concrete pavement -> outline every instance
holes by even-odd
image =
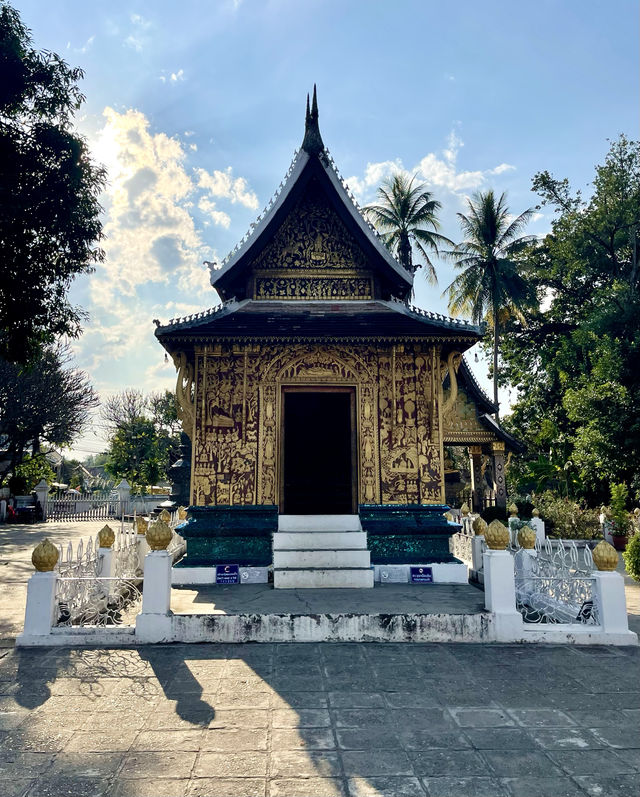
[[[476,795],[524,797],[568,797],[638,795],[640,781],[640,689],[638,648],[448,644],[161,645],[133,650],[0,650],[0,793],[5,797],[179,797],[190,796],[259,797],[434,797]]]

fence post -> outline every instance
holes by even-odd
[[[514,564],[514,558],[508,550],[495,550],[491,549],[484,552],[483,559],[485,602],[485,608],[494,615],[496,641],[515,641],[521,637],[522,627],[522,618],[516,607]]]
[[[35,486],[34,491],[42,508],[42,518],[45,522],[47,518],[47,508],[49,489],[50,489],[45,479],[43,479]]]
[[[543,543],[546,538],[545,525],[544,521],[539,517],[539,512],[537,509],[533,509],[533,516],[528,524],[534,531],[536,535],[536,538],[539,543]]]
[[[119,499],[121,507],[121,520],[123,520],[124,516],[129,510],[131,488],[126,479],[122,479],[120,483],[115,488],[119,495]]]
[[[16,645],[29,644],[32,637],[49,636],[56,617],[56,584],[58,575],[55,571],[59,556],[58,549],[47,539],[37,545],[32,554],[32,562],[37,572],[32,575],[27,586],[27,599],[25,613],[25,621],[23,633],[16,639]]]
[[[597,604],[599,609],[601,626],[605,633],[629,634],[628,619],[624,586],[624,580],[621,574],[616,572],[596,571],[593,574],[595,580]]]
[[[136,619],[136,639],[141,642],[152,642],[171,641],[172,621],[172,614],[170,610],[172,573],[172,555],[167,549],[171,541],[172,532],[167,523],[160,519],[149,525],[146,536],[151,552],[146,555],[144,563],[144,582],[142,610]]]
[[[147,554],[144,561],[144,579],[143,600],[141,613],[136,617],[136,639],[141,642],[151,642],[170,641],[171,629],[171,618],[172,614],[170,610],[172,555],[166,550],[156,550]]]
[[[24,630],[21,637],[45,636],[50,634],[55,618],[56,607],[55,600],[57,573],[53,571],[49,572],[36,572],[31,576],[27,585],[27,598],[25,616]]]

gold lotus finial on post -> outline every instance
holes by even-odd
[[[47,537],[33,549],[31,560],[37,572],[48,572],[53,571],[58,561],[59,555],[57,547],[50,542]]]
[[[467,503],[466,502],[462,504],[461,508],[461,512],[462,516],[468,516],[470,513],[470,509]]]
[[[106,525],[98,532],[98,540],[100,548],[111,548],[115,540],[115,533],[108,524],[104,524]]]
[[[535,547],[536,535],[534,530],[527,525],[526,525],[518,531],[517,537],[518,543],[523,549],[532,549]]]
[[[536,508],[535,507],[532,511],[532,517],[536,518],[539,517],[539,510]]]
[[[479,517],[475,518],[472,524],[472,528],[476,536],[482,536],[485,534],[487,527],[487,523],[482,517],[478,516]]]
[[[172,536],[172,531],[168,524],[163,519],[158,519],[150,524],[146,534],[146,539],[149,546],[152,551],[158,551],[165,550],[171,542]]]
[[[510,512],[510,517],[517,517],[518,515],[518,508],[516,504],[512,502],[509,506],[508,508],[509,514]]]
[[[141,515],[136,517],[136,533],[142,535],[146,534],[149,524],[149,522],[147,518]]]
[[[616,550],[610,543],[605,540],[601,540],[595,547],[592,552],[593,561],[599,571],[615,571],[617,567],[619,558]]]
[[[159,518],[164,522],[168,524],[170,522],[171,518],[171,514],[167,509],[163,509],[161,513],[159,514]]]
[[[488,526],[484,534],[485,540],[489,548],[493,550],[505,550],[510,540],[510,536],[508,528],[498,520],[494,519]]]
[[[181,520],[186,520],[187,518],[187,507],[181,506],[178,509],[178,518]]]

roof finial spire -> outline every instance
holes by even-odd
[[[303,150],[312,155],[316,155],[324,150],[324,146],[319,129],[318,120],[318,110],[316,85],[314,84],[312,104],[310,110],[309,105],[309,95],[307,94],[306,116],[305,123],[305,133],[302,145]]]

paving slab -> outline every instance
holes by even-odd
[[[133,650],[69,649],[9,650],[0,659],[0,679],[8,693],[0,696],[0,717],[9,717],[5,731],[0,730],[0,795],[105,795],[109,797],[192,796],[259,797],[409,797],[489,795],[519,797],[578,797],[638,794],[640,755],[637,738],[638,709],[628,706],[629,696],[635,695],[640,652],[554,646],[545,650],[513,645],[285,645],[171,645]],[[590,678],[581,683],[583,700],[576,709],[575,692],[563,688],[579,671],[605,671],[612,666],[623,691],[602,693],[600,679]],[[415,690],[394,691],[393,660],[406,679],[411,661],[415,667]],[[544,692],[554,697],[554,706],[540,705],[540,692],[533,688],[537,671],[556,676],[558,687],[549,676]],[[298,680],[313,669],[313,686],[287,688],[287,666]],[[429,659],[440,664],[438,668],[420,666]]]

